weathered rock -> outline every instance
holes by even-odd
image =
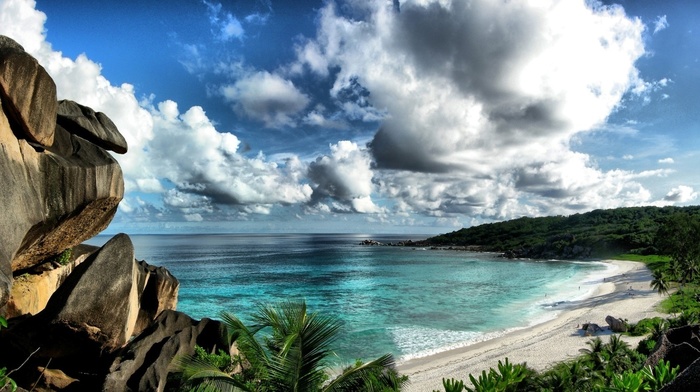
[[[17,139],[4,112],[0,112],[0,199],[0,205],[13,206],[12,214],[0,214],[0,238],[4,239],[0,245],[0,307],[8,301],[12,272],[29,268],[64,250],[75,246],[106,228],[115,213],[124,191],[122,172],[117,162],[104,150],[82,139],[68,133],[60,127],[56,127],[57,143],[42,153],[38,152],[24,140]]]
[[[139,316],[134,331],[135,335],[139,333],[153,322],[160,313],[165,310],[175,310],[177,305],[177,297],[179,289],[179,282],[166,268],[153,266],[143,261],[138,261],[139,267],[145,278],[145,286],[140,295],[140,305]]]
[[[30,369],[34,366],[46,366],[46,362],[51,359],[51,367],[62,370],[69,376],[80,380],[80,388],[95,390],[100,387],[117,352],[125,346],[138,328],[145,328],[152,325],[157,312],[175,305],[179,283],[167,270],[150,266],[134,259],[134,248],[128,236],[121,234],[114,237],[98,250],[91,253],[84,262],[76,266],[50,299],[45,309],[34,316],[22,318],[9,328],[0,341],[0,346],[9,358],[27,358],[31,353],[32,361],[25,368]],[[206,322],[194,330],[195,340],[207,342],[209,338],[197,338],[205,327]],[[25,380],[35,380],[39,376],[27,370],[21,377]]]
[[[592,336],[596,334],[596,333],[604,330],[601,327],[594,323],[587,323],[582,325],[582,330],[584,331],[584,335],[587,336]]]
[[[627,323],[622,319],[613,317],[613,316],[608,315],[605,319],[606,323],[610,326],[610,329],[614,332],[627,332],[627,331],[629,327]]]
[[[44,147],[52,146],[53,141],[57,107],[56,87],[54,82],[43,67],[18,44],[6,36],[0,40],[0,99],[2,103],[3,110],[7,112],[15,126],[15,130],[20,138],[25,138]]]
[[[167,310],[162,312],[153,325],[148,328],[124,348],[112,364],[110,370],[103,387],[103,391],[163,391],[166,385],[172,362],[176,356],[194,354],[194,345],[199,345],[209,351],[216,349],[230,350],[229,344],[224,340],[224,327],[220,322],[207,319],[196,321],[184,314],[176,311]],[[239,352],[234,348],[232,354],[235,355]]]
[[[69,376],[59,369],[52,369],[43,367],[39,367],[38,370],[41,374],[40,383],[41,383],[40,388],[42,386],[49,390],[62,390],[67,388],[72,385],[79,383],[79,380]]]
[[[659,338],[654,352],[649,355],[645,364],[653,367],[662,359],[670,362],[671,366],[679,366],[679,369],[682,373],[692,363],[700,357],[700,325],[694,325],[675,328],[669,330]]]
[[[140,272],[134,258],[134,249],[130,238],[124,234],[119,234],[111,239],[85,262],[76,268],[66,281],[51,298],[42,314],[50,324],[68,326],[73,329],[82,330],[93,335],[104,350],[111,351],[123,346],[132,335],[138,314],[139,304],[139,294],[143,286],[139,287]]]
[[[118,130],[116,126],[104,113],[96,112],[90,108],[69,100],[63,100],[58,103],[57,122],[69,132],[85,139],[103,148],[122,154],[127,152],[127,142]]]
[[[53,262],[42,263],[15,279],[12,288],[10,298],[4,308],[0,308],[0,314],[4,313],[4,317],[8,319],[25,315],[35,315],[44,309],[50,298],[60,285],[64,282],[75,267],[87,259],[89,255],[100,248],[87,245],[79,245],[72,249],[71,261],[64,265],[57,265]]]

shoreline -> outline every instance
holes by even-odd
[[[651,274],[643,263],[627,261],[605,260],[616,268],[608,268],[608,275],[599,275],[601,280],[591,295],[566,304],[554,318],[539,324],[512,331],[496,338],[422,357],[398,362],[397,369],[401,374],[409,376],[410,384],[403,389],[407,392],[442,390],[442,378],[455,378],[468,382],[468,374],[476,375],[497,365],[498,361],[508,357],[511,363],[526,362],[528,366],[538,371],[545,370],[555,363],[574,358],[592,337],[585,337],[578,327],[585,322],[594,322],[603,327],[607,327],[605,320],[606,315],[629,320],[632,324],[645,317],[667,316],[656,311],[656,307],[663,297],[650,288]],[[633,348],[643,337],[622,336]],[[598,334],[605,342],[611,333],[607,328]]]

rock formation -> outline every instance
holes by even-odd
[[[212,350],[217,348],[227,350],[230,345],[223,339],[223,327],[221,323],[206,319],[196,321],[181,313],[167,310],[161,313],[155,323],[142,333],[122,351],[110,366],[110,372],[103,387],[103,391],[163,391],[165,387],[170,364],[175,357],[186,354],[191,356],[194,352],[193,348],[195,344]],[[231,354],[237,354],[236,350]]]
[[[0,205],[12,207],[12,213],[0,214],[0,307],[9,300],[13,272],[29,268],[66,249],[76,246],[106,228],[114,215],[124,190],[122,172],[116,160],[103,149],[56,123],[58,106],[55,84],[44,68],[15,42],[7,37],[0,37],[0,44],[0,145],[3,151],[0,155]]]
[[[629,325],[622,319],[613,317],[613,316],[608,315],[605,319],[606,322],[609,326],[611,331],[616,332],[627,332]]]
[[[0,35],[0,203],[5,209],[0,218],[0,315],[9,319],[10,328],[0,331],[0,368],[22,368],[11,376],[29,390],[39,380],[38,390],[163,391],[170,378],[171,363],[177,355],[193,354],[196,344],[208,350],[230,349],[220,322],[209,320],[197,321],[175,311],[179,282],[167,269],[136,260],[133,244],[126,234],[118,234],[100,248],[81,244],[107,227],[123,197],[124,185],[121,168],[108,151],[127,153],[127,143],[113,122],[105,115],[72,101],[57,101],[55,84],[43,67],[12,39]]]

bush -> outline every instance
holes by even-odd
[[[72,249],[68,248],[59,254],[55,256],[50,261],[55,262],[62,266],[64,266],[70,263],[72,255]]]

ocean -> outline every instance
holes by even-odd
[[[353,363],[355,359],[372,359],[391,352],[399,360],[407,360],[492,338],[551,319],[569,302],[586,296],[593,290],[607,267],[603,263],[589,262],[538,261],[501,259],[494,254],[447,250],[434,250],[412,247],[360,246],[359,241],[373,239],[384,243],[422,239],[426,236],[375,236],[351,234],[234,234],[208,235],[131,235],[137,259],[168,268],[181,282],[177,309],[197,318],[217,318],[221,311],[229,312],[246,321],[259,304],[272,304],[291,299],[305,299],[310,310],[340,318],[345,325],[336,344],[337,366]],[[100,246],[111,237],[101,235],[89,242]]]

